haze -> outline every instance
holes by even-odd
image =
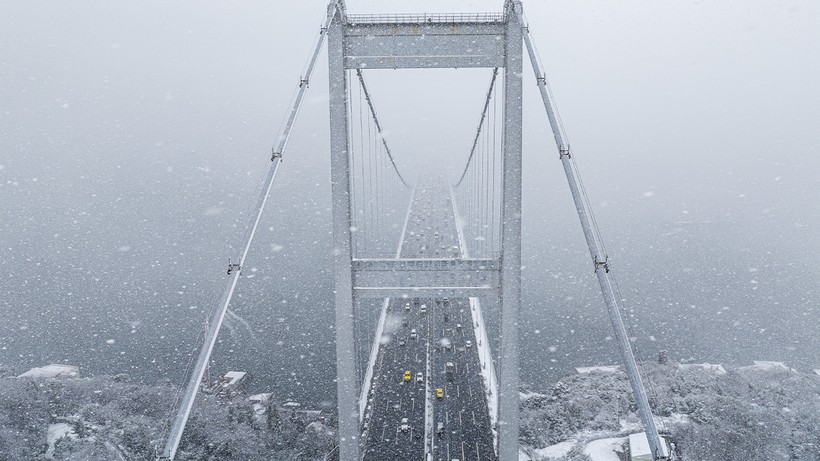
[[[205,317],[221,293],[227,259],[235,256],[275,137],[325,12],[324,0],[261,2],[3,2],[0,32],[0,315],[0,366],[17,370],[57,362],[79,365],[84,375],[128,373],[140,380],[184,383],[183,367],[197,351]],[[664,348],[674,360],[744,364],[754,359],[783,361],[798,369],[818,368],[820,217],[820,130],[820,4],[809,0],[759,1],[528,1],[523,3],[628,306],[640,360],[651,360]],[[237,316],[221,336],[214,367],[251,371],[256,386],[297,398],[333,401],[334,387],[326,58],[323,53],[277,180],[262,234],[253,249],[233,310]],[[610,328],[530,67],[525,63],[524,293],[522,319],[522,381],[539,391],[576,366],[616,363]],[[367,71],[373,97],[399,165],[412,179],[439,170],[454,176],[468,155],[491,70]],[[502,1],[348,1],[353,13],[500,11]]]

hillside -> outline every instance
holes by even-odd
[[[820,461],[820,380],[817,375],[801,373],[778,364],[762,362],[757,365],[726,370],[716,366],[710,367],[646,364],[642,368],[660,431],[667,433],[678,449],[678,453],[684,461],[740,461],[763,460]],[[589,441],[641,431],[626,375],[619,371],[593,371],[569,376],[554,385],[548,394],[522,393],[521,443],[528,448],[533,459],[577,461],[590,459],[583,452]]]
[[[677,446],[682,461],[754,461],[759,460],[820,461],[820,378],[768,362],[739,368],[644,364],[644,379],[661,428]],[[124,375],[77,379],[19,378],[0,372],[0,408],[0,460],[154,460],[156,447],[172,411],[176,390],[164,385],[147,386],[128,382]],[[567,376],[544,394],[522,391],[520,440],[531,458],[538,460],[590,461],[584,451],[591,441],[623,436],[641,430],[626,376],[619,370],[601,369]],[[177,460],[320,460],[335,447],[335,421],[313,422],[274,409],[273,403],[255,409],[245,397],[229,398],[204,395],[198,401],[184,437]]]
[[[164,444],[163,432],[174,408],[175,389],[169,386],[149,386],[127,383],[125,376],[77,379],[29,378],[0,377],[0,460],[65,460],[100,461],[105,460],[154,461],[157,442]],[[184,436],[176,460],[320,460],[335,446],[335,432],[318,422],[309,422],[281,411],[271,411],[272,405],[255,410],[245,397],[229,398],[203,395],[198,400]]]

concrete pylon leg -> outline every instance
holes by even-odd
[[[499,457],[501,461],[513,461],[518,459],[519,407],[519,312],[521,297],[521,210],[522,188],[522,73],[523,51],[521,28],[517,21],[511,20],[507,23],[506,46],[506,60],[504,72],[503,177],[501,236],[502,242],[501,307],[501,341],[499,391]],[[519,1],[508,1],[505,6],[508,18],[515,18],[514,8],[522,8]]]
[[[339,446],[340,461],[359,461],[359,417],[357,401],[357,389],[355,366],[352,270],[350,170],[348,119],[347,77],[344,65],[344,25],[341,11],[335,10],[336,16],[328,28],[329,90],[331,149],[331,178],[335,280],[335,317]]]

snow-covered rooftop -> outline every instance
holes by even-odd
[[[721,375],[726,374],[726,371],[722,365],[716,364],[702,363],[697,364],[679,364],[678,368],[682,370],[695,369],[695,368],[713,372],[716,374]]]
[[[256,394],[249,397],[248,398],[249,401],[254,402],[267,402],[271,398],[273,394],[271,393],[259,393],[261,394]]]
[[[21,378],[78,378],[80,375],[78,366],[59,364],[51,364],[46,366],[33,368],[17,377]]]
[[[639,432],[641,433],[629,434],[629,451],[631,460],[641,460],[645,459],[649,461],[653,459],[648,439],[645,432]],[[664,442],[661,447],[663,451],[663,456],[669,456],[668,449]]]
[[[246,377],[247,373],[246,372],[230,371],[224,375],[224,379],[230,380],[225,385],[233,385],[237,383]]]
[[[762,370],[785,371],[790,371],[794,372],[795,370],[789,367],[783,362],[771,361],[758,361],[753,361],[754,365],[742,367],[738,368],[741,370]]]
[[[595,372],[606,373],[614,373],[619,371],[620,367],[619,365],[609,365],[605,366],[581,367],[575,368],[578,373],[582,374],[586,374]]]

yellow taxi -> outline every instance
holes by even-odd
[[[412,379],[412,375],[411,371],[408,370],[404,372],[404,381],[409,381]]]
[[[442,399],[444,395],[444,389],[442,388],[437,388],[436,391],[436,396],[438,399]]]

